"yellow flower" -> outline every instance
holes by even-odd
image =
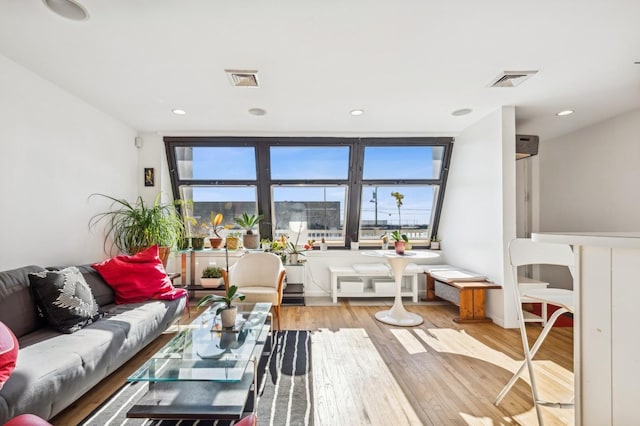
[[[404,195],[398,192],[395,191],[390,194],[395,198],[396,198],[396,202],[398,207],[401,207],[403,203],[402,202],[403,197],[404,199]]]

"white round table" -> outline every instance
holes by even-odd
[[[363,251],[362,254],[367,256],[382,257],[388,262],[393,272],[396,286],[396,293],[394,303],[391,309],[378,312],[375,315],[376,319],[387,324],[399,326],[413,326],[420,325],[423,321],[422,317],[414,313],[408,312],[402,304],[401,291],[402,280],[406,266],[412,260],[440,257],[439,253],[427,252],[405,251],[404,255],[397,255],[394,250],[376,250],[374,251]]]

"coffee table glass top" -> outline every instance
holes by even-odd
[[[134,373],[129,377],[127,381],[148,381],[152,382],[171,381],[240,381],[246,368],[252,357],[256,343],[262,332],[271,307],[271,303],[258,303],[246,305],[240,305],[235,326],[229,329],[222,329],[220,322],[220,316],[215,314],[218,304],[208,308],[187,326],[181,326],[181,331]]]

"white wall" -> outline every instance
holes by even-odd
[[[442,240],[441,247],[446,256],[446,263],[485,275],[489,280],[502,285],[510,285],[512,281],[507,257],[507,244],[515,235],[516,222],[515,189],[515,112],[513,107],[503,107],[468,128],[455,139],[451,164],[438,234]],[[502,290],[489,290],[486,313],[495,323],[507,327],[517,327],[513,310],[512,296]]]
[[[542,141],[540,145],[540,231],[640,231],[640,197],[638,190],[640,179],[640,109],[628,113],[553,140]]]
[[[541,141],[539,149],[539,180],[538,231],[590,232],[605,231],[640,231],[640,196],[637,188],[640,183],[640,110],[635,110],[555,139]],[[564,268],[545,268],[540,277],[558,287],[571,288],[571,277]]]
[[[94,213],[106,207],[104,202],[96,199],[88,200],[90,193],[100,192],[123,198],[134,198],[137,194],[137,154],[134,144],[135,130],[98,110],[8,59],[0,54],[0,197],[2,204],[0,211],[0,233],[2,240],[0,247],[0,271],[35,263],[42,266],[87,263],[105,258],[102,235],[88,230],[88,221]]]

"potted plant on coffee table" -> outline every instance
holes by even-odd
[[[202,275],[200,282],[201,286],[205,288],[216,288],[220,286],[222,280],[223,272],[222,268],[212,265],[207,267],[203,270]]]
[[[237,306],[233,306],[233,301],[237,299],[242,302],[245,298],[245,295],[237,292],[238,288],[232,285],[226,290],[224,295],[210,294],[201,298],[197,305],[198,309],[212,302],[222,302],[220,306],[216,309],[216,315],[221,315],[221,324],[223,328],[230,328],[235,325],[237,314]]]
[[[243,237],[243,246],[247,249],[255,249],[259,248],[259,235],[253,233],[253,228],[263,219],[263,215],[255,215],[251,214],[243,213],[242,216],[234,218],[234,221],[241,227],[245,229],[246,233]]]
[[[186,234],[182,219],[176,210],[174,202],[164,203],[160,201],[161,194],[157,195],[152,205],[148,205],[140,195],[133,203],[125,200],[98,193],[94,193],[89,197],[98,196],[103,197],[111,201],[110,210],[95,214],[89,221],[89,226],[93,228],[100,222],[106,221],[104,247],[106,252],[109,239],[113,242],[111,247],[115,246],[121,252],[131,255],[157,244],[160,250],[160,257],[165,267],[171,248]]]

